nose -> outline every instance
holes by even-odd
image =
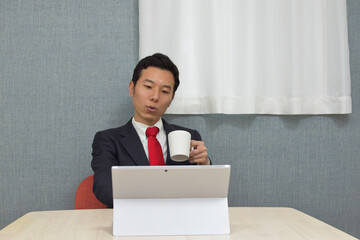
[[[159,100],[159,96],[160,96],[159,90],[155,89],[154,90],[152,93],[151,98],[152,101],[157,102]]]

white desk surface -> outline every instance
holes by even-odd
[[[291,208],[260,208],[238,207],[229,209],[231,235],[225,235],[180,236],[169,236],[129,237],[115,237],[112,235],[113,209],[77,210],[49,211],[29,212],[0,231],[0,240],[32,239],[36,240],[73,239],[99,240],[116,239],[131,239],[135,240],[158,239],[194,240],[201,239],[219,240],[236,239],[256,240],[259,239],[278,239],[295,240],[299,239],[308,240],[355,240],[357,239],[323,222],[301,212]]]

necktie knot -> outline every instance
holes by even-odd
[[[153,136],[155,137],[158,133],[159,132],[159,128],[155,127],[150,127],[148,128],[147,128],[146,132],[146,136],[148,137]]]

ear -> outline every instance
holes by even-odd
[[[133,81],[130,81],[129,86],[129,94],[132,98],[134,94],[134,85]]]

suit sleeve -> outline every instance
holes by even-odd
[[[92,147],[93,148],[92,153],[93,158],[92,159],[91,166],[94,172],[94,178],[93,191],[97,199],[108,207],[110,208],[113,207],[112,183],[111,174],[111,167],[118,165],[116,157],[116,150],[114,144],[111,139],[107,136],[105,132],[99,132],[95,135]]]
[[[198,141],[202,141],[201,135],[200,135],[198,131],[194,130],[192,131],[194,132],[192,138],[192,139]]]

